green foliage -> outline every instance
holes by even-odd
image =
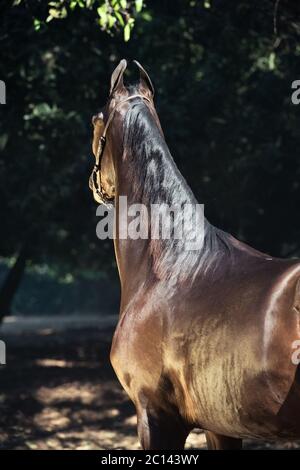
[[[123,29],[124,35],[124,40],[129,41],[132,29],[134,25],[135,17],[142,12],[144,0],[137,0],[133,1],[129,0],[73,0],[52,0],[47,2],[47,14],[44,22],[48,23],[53,20],[59,20],[67,18],[68,14],[77,9],[88,10],[93,11],[97,17],[97,22],[100,26],[102,30],[110,34]],[[43,22],[40,18],[33,17],[33,21],[34,27],[36,31],[40,30]],[[14,0],[14,6],[20,6],[25,0]]]
[[[47,18],[48,2],[21,2],[14,8],[7,4],[0,17],[2,59],[0,65],[0,78],[7,82],[7,105],[0,107],[0,187],[1,209],[0,256],[9,257],[16,255],[23,240],[31,239],[31,263],[54,265],[61,274],[104,271],[116,277],[112,244],[98,241],[95,234],[96,223],[95,206],[88,187],[88,180],[93,161],[91,154],[91,117],[106,102],[111,71],[121,58],[138,59],[148,70],[156,88],[156,103],[168,144],[177,163],[200,201],[205,203],[205,212],[210,221],[259,248],[276,255],[300,254],[299,184],[300,166],[298,151],[300,147],[299,120],[300,107],[291,104],[291,82],[299,78],[300,45],[299,4],[285,0],[278,11],[278,38],[274,34],[274,1],[270,0],[230,2],[177,0],[173,2],[154,0],[139,10],[138,2],[127,2],[125,7],[141,11],[128,29],[122,13],[111,27],[103,21],[103,32],[96,21],[97,9],[105,2],[78,2],[65,4],[68,15],[62,20],[38,23],[37,19]],[[107,34],[107,28],[112,32],[118,28],[126,31],[127,43],[120,36]],[[131,65],[127,71],[129,81],[137,78],[136,69]]]

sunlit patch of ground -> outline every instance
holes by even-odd
[[[105,321],[95,321],[88,327],[89,322],[86,318],[80,329],[80,320],[71,322],[60,319],[57,330],[55,326],[55,318],[43,324],[41,319],[29,326],[25,320],[10,322],[8,328],[4,328],[0,335],[7,343],[7,365],[0,367],[0,449],[140,449],[136,432],[136,418],[134,408],[119,384],[109,362],[109,352],[113,328]],[[300,446],[293,443],[263,443],[259,441],[246,441],[246,448],[292,448]],[[198,429],[189,435],[186,447],[202,449],[206,447],[204,434]]]

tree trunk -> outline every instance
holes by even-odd
[[[25,269],[28,256],[28,250],[25,244],[21,249],[15,262],[5,279],[0,289],[0,323],[2,322],[3,318],[11,313],[11,308],[14,297],[22,280]]]

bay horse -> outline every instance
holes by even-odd
[[[183,252],[182,244],[173,240],[145,239],[121,239],[117,221],[114,244],[121,285],[120,317],[113,339],[110,359],[117,376],[136,408],[139,438],[143,449],[183,449],[188,435],[194,427],[205,430],[208,449],[240,449],[244,438],[279,439],[300,439],[300,369],[292,358],[295,342],[300,339],[300,262],[271,257],[252,248],[212,225],[205,218],[203,246],[198,250]],[[120,196],[127,196],[128,204],[143,203],[148,207],[154,203],[181,204],[197,202],[170,155],[153,101],[154,89],[150,77],[142,66],[135,60],[140,72],[140,81],[135,85],[125,86],[122,78],[128,63],[123,59],[112,73],[109,99],[102,111],[93,118],[94,130],[93,147],[96,163],[90,179],[90,187],[97,202],[102,203],[114,199],[117,212]]]

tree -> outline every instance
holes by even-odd
[[[67,18],[69,14],[78,9],[92,11],[95,15],[98,23],[102,30],[112,35],[114,32],[123,30],[124,40],[129,41],[132,28],[133,28],[136,16],[142,12],[144,0],[137,0],[133,1],[129,0],[74,0],[69,1],[65,0],[52,0],[44,3],[43,10],[39,16],[33,16],[33,23],[36,30],[39,30],[44,23],[48,23],[53,20],[59,20]],[[17,6],[22,4],[25,0],[15,0],[13,5]],[[44,15],[44,20],[40,18]]]
[[[77,2],[73,10],[67,8],[67,15],[46,22],[49,15],[49,2],[35,2],[27,0],[12,8],[7,2],[0,17],[1,43],[0,79],[5,79],[7,87],[7,105],[1,106],[0,127],[0,186],[2,225],[0,236],[0,256],[16,260],[29,239],[28,263],[35,264],[45,260],[61,272],[68,269],[74,274],[89,269],[115,273],[111,243],[97,243],[95,208],[87,184],[93,161],[90,157],[91,117],[107,100],[110,74],[119,58],[138,59],[148,70],[157,90],[156,103],[168,144],[181,170],[201,202],[205,203],[205,211],[209,220],[255,246],[276,255],[299,254],[300,221],[298,217],[300,163],[296,152],[299,147],[298,120],[299,107],[291,104],[291,82],[299,77],[299,5],[287,0],[281,0],[277,10],[277,31],[274,35],[274,0],[232,2],[176,0],[172,2],[154,0],[148,3],[136,17],[129,41],[125,42],[118,32],[124,29],[117,21],[110,35],[109,22],[99,28],[99,7],[107,2]],[[135,68],[129,67],[129,78],[134,79]],[[58,2],[61,7],[71,2]]]

